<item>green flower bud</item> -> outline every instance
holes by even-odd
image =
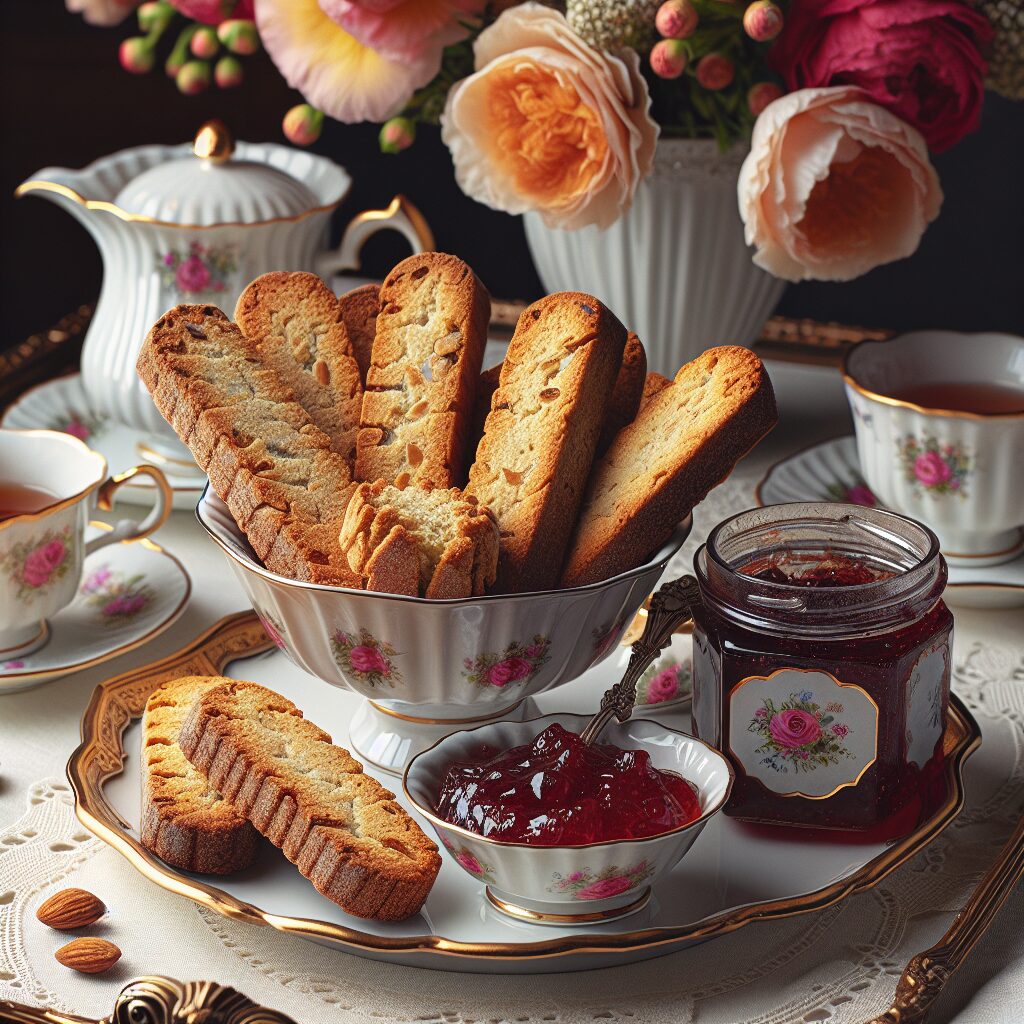
[[[217,29],[217,35],[220,41],[227,49],[236,54],[244,56],[251,55],[260,49],[260,41],[255,21],[240,19],[230,19],[221,23]]]
[[[410,147],[415,140],[416,130],[414,123],[410,119],[403,117],[393,117],[382,125],[379,135],[379,143],[381,151],[387,153],[398,153]]]
[[[187,95],[193,95],[203,92],[209,87],[211,75],[208,62],[200,60],[189,60],[181,67],[176,76],[176,85],[180,92]]]

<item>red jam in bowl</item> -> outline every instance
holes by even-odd
[[[442,780],[436,810],[445,821],[491,839],[542,846],[575,845],[654,836],[688,824],[700,816],[701,808],[693,786],[680,776],[654,767],[646,750],[625,750],[606,744],[585,745],[580,736],[554,723],[529,743],[500,753],[483,747],[475,760],[452,762]]]

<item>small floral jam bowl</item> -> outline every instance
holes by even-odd
[[[1024,449],[1024,412],[978,413],[924,407],[893,396],[932,384],[1024,388],[1024,338],[996,333],[965,334],[941,331],[921,331],[878,342],[861,342],[846,355],[843,371],[846,392],[854,418],[860,468],[869,487],[886,506],[924,522],[938,534],[945,558],[951,566],[986,567],[1015,559],[1024,548],[1024,475],[1021,471],[1021,453]]]
[[[42,647],[50,637],[49,619],[67,605],[77,593],[85,558],[100,548],[116,542],[143,539],[164,524],[171,511],[172,493],[161,471],[151,466],[136,467],[109,478],[105,459],[70,434],[45,430],[7,430],[0,430],[0,469],[6,485],[22,485],[53,495],[52,503],[37,511],[15,515],[0,521],[0,661],[26,656]],[[142,473],[154,479],[155,506],[143,521],[122,520],[111,530],[86,542],[85,534],[92,510],[99,507],[109,512],[117,487]]]
[[[436,800],[445,771],[452,762],[470,759],[482,744],[500,751],[528,743],[549,725],[556,723],[580,734],[591,716],[562,713],[517,723],[503,722],[454,733],[414,758],[406,769],[402,787],[415,809],[430,822],[446,851],[463,870],[485,884],[485,898],[492,908],[518,920],[553,926],[600,924],[641,911],[649,903],[653,884],[676,865],[695,842],[709,819],[726,805],[733,783],[733,771],[725,756],[695,738],[645,719],[609,724],[599,742],[649,752],[653,766],[679,774],[696,788],[702,814],[691,823],[656,836],[570,846],[541,846],[486,838],[447,822],[435,813]]]

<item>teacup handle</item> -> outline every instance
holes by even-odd
[[[365,211],[357,215],[348,225],[337,249],[320,254],[317,259],[316,268],[319,275],[326,278],[336,273],[360,270],[360,252],[364,243],[378,231],[390,229],[399,231],[409,243],[413,253],[433,251],[435,244],[431,229],[419,209],[404,196],[400,194],[394,197],[386,209]]]
[[[146,475],[152,478],[155,484],[156,501],[151,511],[142,521],[123,519],[117,522],[112,530],[90,540],[85,546],[85,555],[89,556],[97,550],[112,543],[140,540],[152,534],[166,522],[172,509],[172,490],[165,476],[159,468],[141,464],[109,478],[100,486],[97,496],[97,507],[104,511],[112,511],[115,494],[119,487],[138,476]]]

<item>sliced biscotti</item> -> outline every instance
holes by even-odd
[[[350,500],[339,540],[353,570],[361,574],[365,589],[435,599],[453,599],[482,595],[495,580],[499,545],[498,528],[490,512],[473,501],[465,499],[458,488],[445,489],[414,483],[402,488],[381,481],[359,484]]]
[[[633,420],[640,406],[647,369],[646,351],[635,332],[629,332],[623,354],[622,362],[612,391],[606,416],[604,420],[598,442],[597,455],[603,454],[621,429]]]
[[[362,380],[365,382],[372,360],[372,348],[376,332],[376,322],[380,307],[380,287],[375,284],[367,284],[341,295],[338,300],[353,352],[358,364]]]
[[[183,306],[170,310],[151,329],[141,349],[137,369],[159,410],[210,477],[211,486],[226,504],[258,556],[270,570],[298,580],[332,585],[359,586],[336,541],[352,484],[348,460],[331,449],[330,439],[314,425],[292,388],[263,363],[258,344],[247,337],[214,306]]]
[[[674,381],[656,372],[649,372],[646,376],[643,387],[641,402],[641,407],[663,390],[671,385]]]
[[[171,865],[191,872],[225,874],[248,868],[256,855],[258,834],[249,821],[219,794],[183,754],[178,743],[182,725],[196,700],[224,680],[219,677],[189,676],[165,682],[150,695],[143,715],[142,732],[143,797],[140,838],[143,845]]]
[[[238,299],[235,310],[235,320],[244,334],[258,343],[265,364],[286,379],[314,423],[330,437],[333,449],[353,461],[362,403],[362,379],[342,314],[340,302],[318,276],[304,272],[272,272],[260,276],[249,284]],[[296,375],[294,366],[304,371]]]
[[[761,361],[748,349],[729,346],[711,349],[680,369],[673,383],[646,400],[635,420],[619,433],[608,452],[596,463],[562,579],[562,586],[573,587],[600,581],[637,566],[670,537],[676,526],[711,489],[731,472],[732,466],[774,426],[777,416],[773,389]]]
[[[192,763],[224,797],[291,860],[322,894],[355,916],[385,920],[401,920],[419,911],[438,873],[441,861],[436,847],[385,787],[367,775],[346,750],[332,745],[330,736],[307,720],[292,702],[255,683],[225,680],[196,701],[180,733],[180,747]]]
[[[489,320],[490,300],[487,292],[464,261],[442,253],[420,253],[399,263],[386,278],[380,290],[381,309],[377,319],[371,366],[367,374],[357,446],[356,476],[365,482],[383,479],[391,483],[405,473],[408,478],[446,488],[463,483],[475,395]]]
[[[626,329],[602,303],[587,294],[568,292],[546,296],[526,309],[520,317],[502,367],[500,381],[471,470],[467,492],[492,511],[502,534],[496,588],[500,593],[548,589],[556,586],[626,343]]]

